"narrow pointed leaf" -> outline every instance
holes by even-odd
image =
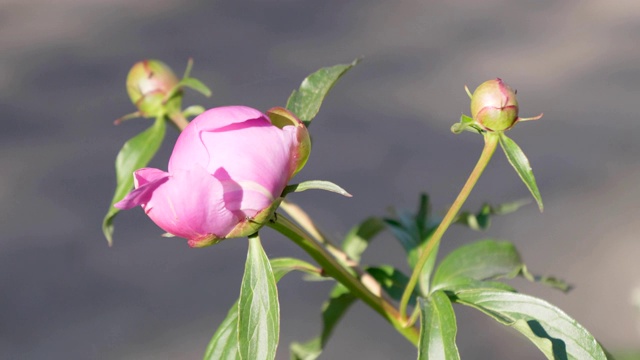
[[[351,294],[346,287],[337,283],[331,292],[328,300],[323,304],[322,311],[322,328],[321,335],[313,338],[307,342],[301,343],[293,342],[290,347],[291,360],[314,360],[320,356],[336,325],[349,308],[355,302],[356,297]]]
[[[193,105],[188,107],[182,111],[182,115],[186,118],[193,117],[199,115],[205,111],[205,107],[197,105]]]
[[[190,88],[198,92],[207,97],[210,97],[212,93],[210,89],[203,83],[199,80],[194,78],[188,77],[181,80],[180,83],[181,86]]]
[[[120,210],[112,206],[123,199],[128,192],[133,188],[134,183],[133,176],[133,172],[138,169],[145,167],[157,152],[164,138],[166,126],[165,121],[163,117],[158,117],[155,121],[153,125],[139,134],[127,141],[122,148],[116,158],[115,166],[117,183],[115,192],[108,211],[103,221],[102,228],[104,235],[111,247],[113,241],[112,238],[114,229],[113,222],[114,218]]]
[[[246,360],[270,360],[275,358],[279,337],[279,304],[275,277],[269,261],[262,247],[259,236],[255,234],[249,238],[249,249],[242,282],[238,307],[238,346],[240,358]]]
[[[519,274],[523,266],[521,258],[515,247],[512,243],[492,240],[481,240],[459,247],[447,255],[440,263],[433,277],[433,289],[445,288],[458,278],[468,278],[476,280],[485,280],[501,278],[513,278]]]
[[[324,99],[330,89],[334,86],[338,79],[359,62],[357,58],[350,64],[343,64],[322,68],[305,78],[301,84],[299,89],[292,92],[287,102],[286,108],[291,111],[302,121],[308,126],[311,121],[318,113]]]
[[[353,197],[348,192],[339,186],[329,181],[319,180],[312,180],[308,181],[305,181],[298,184],[287,185],[283,191],[282,197],[291,192],[300,192],[308,190],[315,189],[323,190],[336,193],[342,195],[346,197]]]
[[[529,199],[525,199],[497,205],[492,205],[487,203],[483,204],[480,210],[475,214],[468,211],[464,211],[456,218],[455,223],[465,225],[474,230],[479,231],[488,229],[491,223],[491,217],[494,215],[502,215],[514,212],[521,207],[530,203]]]
[[[427,299],[419,298],[418,303],[420,308],[421,322],[418,355],[418,360],[440,359],[445,360],[459,360],[460,358],[456,343],[457,324],[452,305],[448,297],[441,291],[434,291]]]
[[[227,315],[214,334],[207,347],[203,360],[239,360],[240,356],[238,352],[238,323],[238,311],[237,300],[229,311]]]
[[[512,165],[535,199],[541,212],[543,211],[543,203],[529,161],[524,153],[517,144],[503,133],[500,133],[500,143],[510,164]]]
[[[358,225],[352,228],[346,236],[342,244],[342,247],[345,253],[352,259],[359,262],[363,253],[372,239],[385,228],[384,222],[380,218],[374,217],[370,217]]]
[[[235,360],[240,359],[238,352],[238,327],[237,323],[238,315],[238,302],[236,301],[229,311],[226,318],[223,321],[214,334],[207,347],[203,360]],[[311,274],[315,274],[320,273],[320,269],[316,268],[312,265],[304,261],[293,258],[279,258],[270,260],[275,280],[278,281],[285,275],[294,270],[296,270]]]
[[[381,265],[374,267],[368,267],[366,270],[381,286],[384,291],[395,301],[400,301],[404,290],[409,280],[408,276],[392,266],[386,265]],[[415,305],[418,292],[414,291],[409,301],[409,305]]]
[[[527,295],[505,291],[479,289],[457,292],[454,296],[453,301],[476,308],[501,323],[511,327],[520,332],[539,348],[544,355],[549,359],[584,360],[606,360],[607,358],[602,348],[591,334],[575,320],[558,308],[543,300]]]

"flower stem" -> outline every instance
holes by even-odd
[[[485,145],[478,161],[460,192],[436,230],[426,244],[415,267],[401,298],[399,310],[404,320],[406,320],[407,312],[407,306],[411,295],[418,281],[423,268],[433,250],[439,243],[443,235],[455,218],[494,153],[498,143],[499,137],[497,133],[485,133],[484,136]]]
[[[181,112],[177,111],[168,115],[169,118],[180,131],[181,131],[185,129],[189,123],[189,121],[185,118]]]
[[[399,332],[413,344],[417,346],[419,334],[415,327],[406,327],[401,315],[393,305],[384,299],[373,294],[354,274],[351,270],[347,269],[318,242],[294,223],[281,214],[277,214],[275,221],[267,223],[269,226],[293,241],[312,257],[323,269],[326,274],[332,277],[348,288],[353,295],[361,299],[393,325],[395,329]]]

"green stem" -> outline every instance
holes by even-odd
[[[189,123],[189,121],[184,117],[182,113],[178,111],[179,112],[174,112],[170,114],[169,115],[170,120],[172,121],[177,128],[181,131],[185,129]]]
[[[406,327],[401,315],[393,305],[382,298],[375,295],[349,270],[342,266],[338,260],[333,256],[320,244],[294,223],[281,214],[277,214],[274,222],[269,222],[267,225],[274,229],[293,241],[312,257],[323,269],[326,274],[332,277],[348,288],[353,295],[361,299],[393,325],[399,332],[413,344],[417,347],[419,334],[415,327]]]
[[[408,284],[403,293],[400,304],[399,310],[404,320],[406,320],[407,306],[411,295],[418,281],[423,268],[433,250],[439,243],[443,235],[455,218],[494,153],[498,143],[499,137],[497,133],[485,133],[484,138],[485,142],[483,150],[477,163],[463,187],[442,221],[425,246],[414,269]]]

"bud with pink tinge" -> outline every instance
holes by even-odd
[[[179,111],[180,103],[180,97],[176,96],[172,100],[173,104],[166,103],[170,94],[179,85],[179,80],[172,70],[167,65],[160,61],[156,60],[145,60],[137,63],[132,67],[127,77],[126,83],[127,91],[131,100],[136,106],[143,117],[156,117],[167,111],[167,106],[176,106]]]
[[[532,118],[519,118],[518,113],[519,109],[515,91],[499,78],[486,81],[477,87],[471,97],[471,114],[475,124],[488,131],[504,131],[509,129],[514,126],[517,121],[536,120],[542,117],[542,114]]]

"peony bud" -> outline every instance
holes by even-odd
[[[180,103],[180,97],[175,97],[174,103],[166,103],[171,92],[175,90],[179,82],[178,78],[168,66],[162,62],[157,60],[145,60],[137,63],[131,68],[126,80],[127,91],[131,100],[139,110],[142,116],[147,117],[155,117],[165,112],[168,106],[175,106],[179,111]]]
[[[518,117],[518,113],[519,109],[515,91],[499,78],[486,81],[478,86],[471,97],[471,114],[475,123],[485,130],[490,131],[504,131],[510,129],[518,120],[533,120],[541,118],[542,114],[536,117],[524,119]]]
[[[226,238],[247,236],[255,232],[270,218],[282,199],[282,191],[301,164],[301,150],[304,146],[304,135],[295,123],[279,127],[274,125],[267,116],[252,108],[240,106],[230,106],[211,109],[196,117],[179,136],[169,161],[168,172],[150,168],[139,169],[134,173],[135,189],[114,206],[121,209],[127,209],[141,205],[147,215],[160,227],[171,234],[188,239],[188,244],[193,247],[201,247],[214,244]]]

